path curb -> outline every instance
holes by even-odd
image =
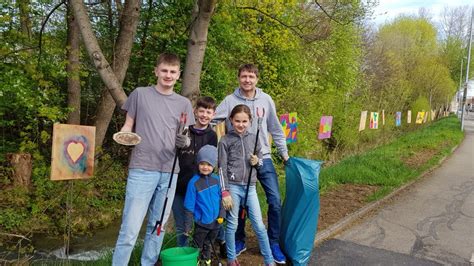
[[[452,148],[449,154],[441,158],[437,164],[433,166],[426,170],[416,178],[408,183],[402,186],[381,199],[365,206],[353,213],[348,215],[336,223],[327,228],[321,232],[317,232],[316,237],[313,243],[313,247],[317,246],[329,238],[337,234],[346,228],[357,220],[360,219],[369,213],[375,210],[396,196],[409,187],[418,182],[424,177],[440,166],[445,160],[449,158],[460,145],[464,139],[464,137],[461,143]]]

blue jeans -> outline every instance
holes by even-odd
[[[183,247],[188,246],[189,242],[188,241],[188,237],[184,234],[185,232],[185,213],[184,202],[185,196],[176,193],[174,199],[172,207],[173,215],[175,221],[175,225],[177,238],[177,244],[179,247]]]
[[[260,250],[266,264],[270,264],[274,261],[270,247],[270,245],[263,220],[255,186],[250,186],[247,202],[248,211],[247,213],[259,242]],[[227,227],[225,231],[226,237],[227,259],[231,261],[236,259],[235,244],[235,235],[237,227],[240,205],[244,204],[246,190],[246,186],[236,185],[229,184],[229,189],[233,203],[233,207],[227,214]]]
[[[176,187],[177,174],[174,174],[171,187],[168,191],[170,173],[166,173],[157,171],[149,171],[141,169],[129,169],[129,175],[127,180],[125,204],[122,216],[122,222],[112,260],[112,265],[128,265],[129,260],[140,230],[143,221],[148,210],[148,219],[144,244],[141,259],[141,265],[153,265],[157,262],[165,232],[165,225],[170,213]],[[158,237],[156,231],[152,234],[156,221],[161,218],[164,202],[168,192],[168,200],[162,223],[161,232]]]
[[[281,224],[281,199],[279,189],[278,177],[272,161],[269,157],[268,159],[263,159],[263,165],[259,168],[257,177],[265,192],[268,206],[267,218],[268,222],[268,237],[271,244],[275,244],[279,243],[280,230]],[[237,231],[236,235],[236,239],[241,241],[245,241],[245,219],[241,219],[239,216],[239,222]]]

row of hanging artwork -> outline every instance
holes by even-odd
[[[280,115],[280,122],[288,144],[293,143],[297,141],[297,131],[298,121],[296,112]],[[333,118],[332,116],[322,116],[320,120],[318,135],[318,140],[326,139],[331,137]],[[420,124],[426,123],[428,119],[433,120],[437,117],[447,116],[447,112],[432,110],[429,112],[422,111],[417,113],[415,123]],[[380,125],[385,126],[385,109],[380,112],[370,112],[369,121],[369,129],[378,129]],[[359,131],[363,131],[366,127],[368,111],[362,111],[360,116]],[[395,126],[399,128],[402,124],[402,112],[395,112]],[[407,110],[407,124],[412,123],[412,110]]]
[[[442,112],[441,110],[437,112],[436,110],[432,110],[429,112],[422,111],[417,113],[415,124],[421,124],[426,123],[429,119],[432,121],[438,117],[447,116],[447,112]],[[382,125],[385,125],[385,113],[382,109],[381,115],[377,112],[370,112],[369,123],[369,129],[378,129],[379,127],[380,115],[382,121]],[[366,124],[368,111],[362,111],[361,113],[359,127],[359,131],[363,131],[366,127]],[[395,112],[395,126],[398,127],[402,125],[402,112]],[[407,118],[406,123],[408,124],[412,123],[412,114],[411,110],[407,110]]]
[[[59,124],[55,124],[53,128],[52,160],[51,171],[51,180],[58,180],[81,179],[92,177],[94,168],[95,127],[87,126]],[[297,141],[298,116],[296,112],[280,115],[280,122],[286,137],[287,143],[293,143]],[[333,116],[322,116],[319,123],[318,136],[319,140],[327,139],[331,137],[333,121]],[[447,116],[447,112],[441,113],[441,110],[437,112],[434,110],[430,112],[418,112],[415,121],[416,124],[422,124],[427,122],[429,118],[433,121],[436,117]],[[369,125],[369,129],[378,129],[381,125],[385,125],[385,111],[380,112],[370,112]],[[359,131],[365,130],[368,111],[362,111],[360,119]],[[395,124],[397,127],[402,125],[402,112],[395,112]],[[412,112],[408,109],[407,116],[407,124],[411,124]],[[222,122],[220,131],[224,131],[224,125]],[[224,134],[224,132],[219,133]]]

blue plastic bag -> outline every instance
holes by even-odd
[[[286,166],[286,196],[282,208],[282,219],[280,241],[282,247],[289,260],[295,265],[307,265],[310,259],[314,241],[316,235],[319,212],[319,174],[322,162],[300,158],[291,157],[288,162],[290,163]]]

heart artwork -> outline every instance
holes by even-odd
[[[69,157],[74,164],[83,156],[85,149],[84,144],[80,142],[76,142],[72,141],[67,146],[66,151]]]

